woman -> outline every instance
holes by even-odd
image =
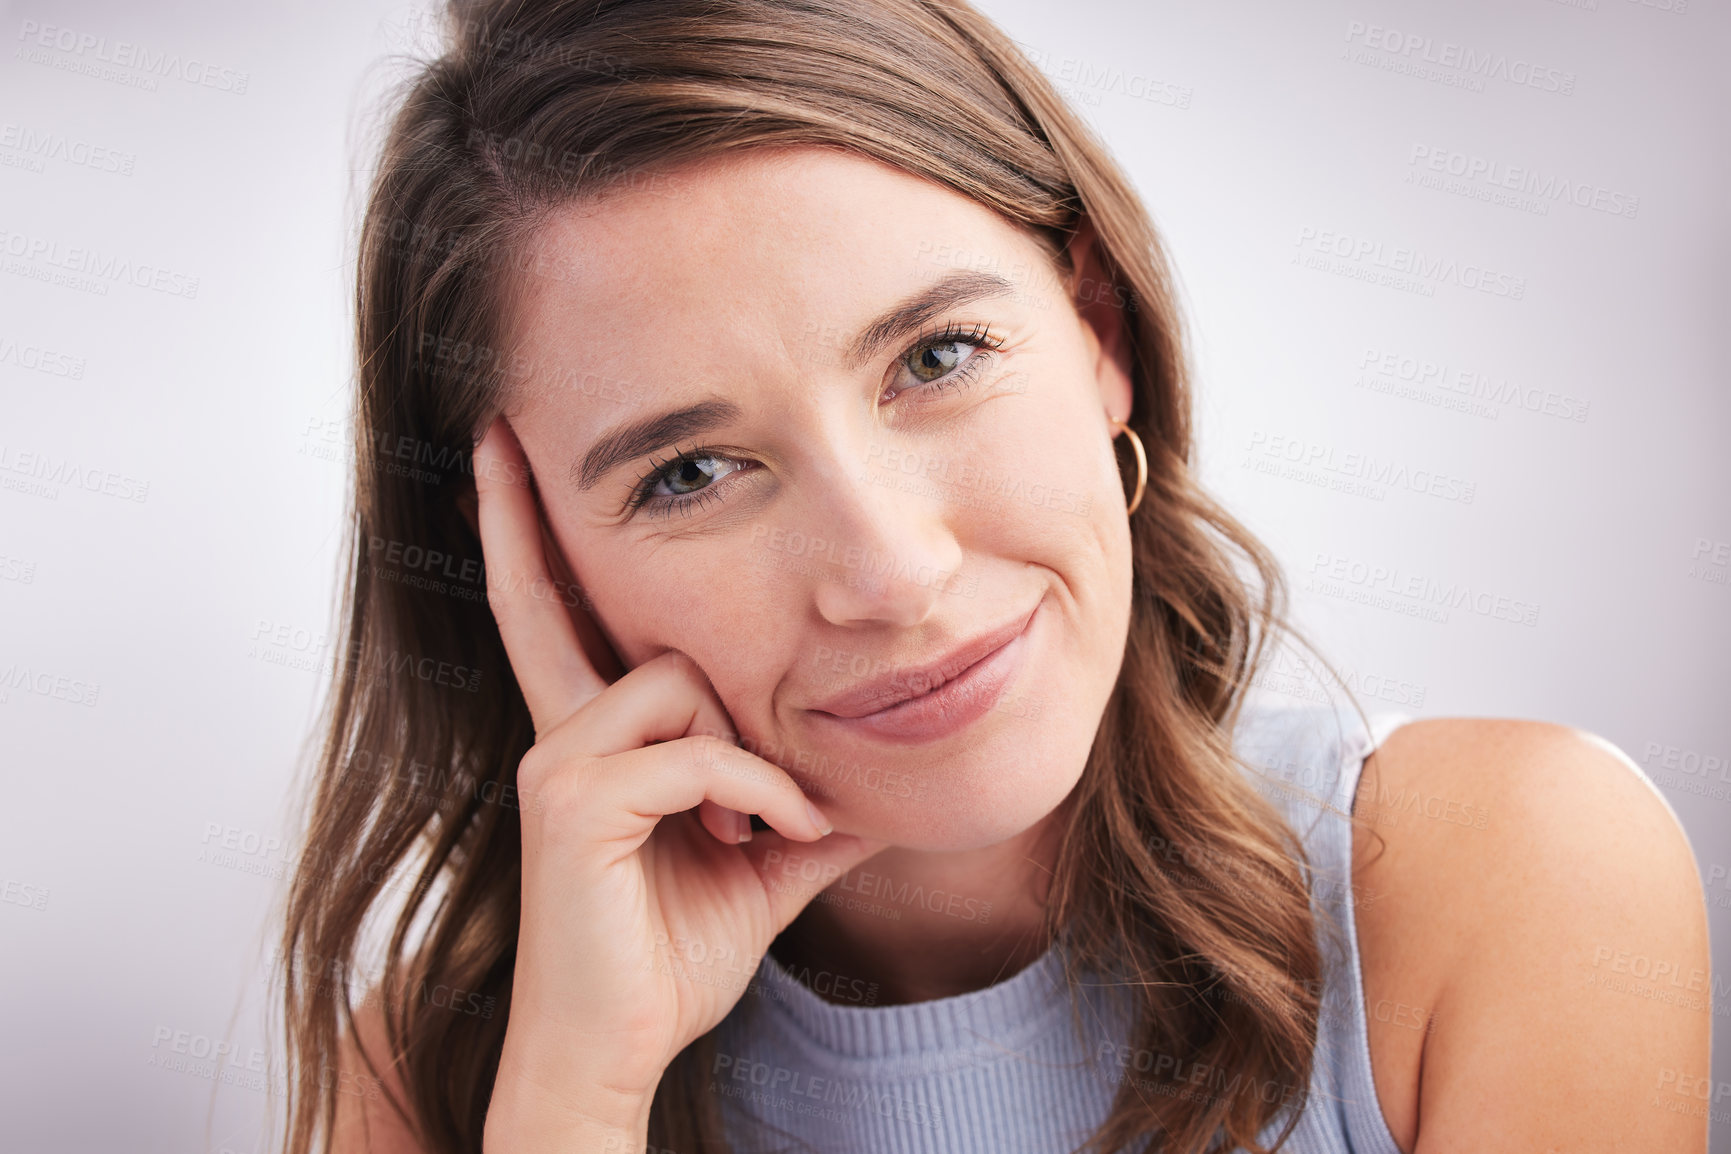
[[[359,267],[359,447],[349,635],[286,932],[292,1152],[337,1151],[922,1150],[1701,1150],[1705,1119],[1683,1091],[1707,1072],[1708,1016],[1603,984],[1620,956],[1658,957],[1690,980],[1707,969],[1704,904],[1687,840],[1659,796],[1600,738],[1543,723],[1405,719],[1251,701],[1252,681],[1286,630],[1282,578],[1269,553],[1196,486],[1180,330],[1160,249],[1128,182],[1010,42],[975,11],[948,0],[543,1],[458,6],[451,49],[409,86],[371,195]],[[367,944],[381,945],[383,977],[351,1010]],[[1119,431],[1136,481],[1120,479]]]

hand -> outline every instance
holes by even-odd
[[[521,449],[507,422],[498,419],[474,452],[479,528],[487,570],[489,601],[534,723],[537,741],[518,767],[522,830],[522,895],[518,949],[503,1054],[485,1131],[489,1150],[572,1149],[574,1139],[625,1134],[632,1145],[643,1142],[650,1102],[663,1071],[680,1050],[716,1025],[736,1003],[773,938],[829,883],[883,846],[836,833],[785,771],[734,744],[732,722],[701,669],[677,650],[664,653],[607,683],[590,656],[603,634],[582,608],[547,594],[558,548],[546,534]],[[798,852],[819,866],[770,877],[762,862],[791,841],[812,843]],[[759,814],[772,829],[752,836],[747,814]]]

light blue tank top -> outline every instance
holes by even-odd
[[[1106,1116],[1121,1081],[1135,1079],[1149,1091],[1175,1077],[1202,1094],[1223,1092],[1231,1073],[1131,1049],[1129,1012],[1101,986],[1078,990],[1085,1032],[1078,1037],[1056,947],[1007,980],[968,994],[903,1005],[838,1004],[824,999],[767,956],[747,992],[720,1026],[707,1089],[719,1098],[732,1147],[737,1152],[814,1151],[829,1154],[1061,1154],[1076,1149]],[[1399,1154],[1375,1097],[1368,1047],[1366,1007],[1356,941],[1348,820],[1363,758],[1410,714],[1372,711],[1368,730],[1351,708],[1256,698],[1245,704],[1234,745],[1255,770],[1251,781],[1280,809],[1305,845],[1324,965],[1324,989],[1310,1093],[1284,1154]],[[1286,1121],[1282,1115],[1260,1137],[1268,1145]]]

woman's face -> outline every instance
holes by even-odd
[[[628,668],[676,648],[704,669],[747,748],[788,769],[842,831],[928,851],[980,848],[1022,833],[1056,808],[1078,780],[1123,657],[1132,584],[1128,526],[1107,416],[1127,417],[1132,401],[1116,310],[1076,303],[1041,248],[1019,229],[972,200],[870,159],[825,148],[754,149],[681,167],[675,177],[558,210],[537,233],[520,263],[510,326],[517,374],[504,406],[536,476],[550,529],[609,641]]]

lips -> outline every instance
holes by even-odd
[[[889,674],[861,684],[812,707],[813,711],[845,719],[860,718],[927,694],[954,680],[1020,635],[1033,615],[1036,605],[1012,621],[957,646],[938,658],[921,663],[898,664]]]

